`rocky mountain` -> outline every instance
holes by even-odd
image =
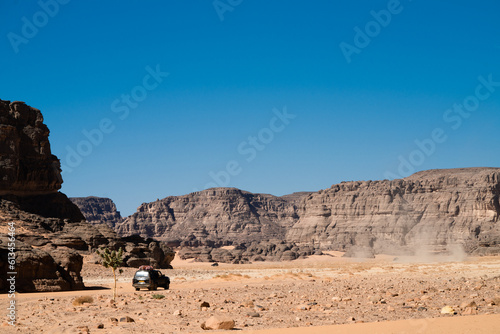
[[[115,226],[120,235],[138,234],[167,241],[173,245],[218,247],[225,245],[233,245],[246,249],[252,242],[265,243],[273,239],[287,243],[288,250],[303,246],[309,246],[317,250],[333,250],[346,251],[349,256],[372,256],[376,253],[402,254],[419,252],[420,250],[443,251],[458,247],[477,254],[500,253],[500,203],[500,168],[467,168],[463,169],[433,170],[420,172],[404,179],[397,180],[344,182],[314,193],[302,193],[280,197],[251,193],[231,188],[215,188],[183,196],[168,197],[155,202],[142,204],[134,214]],[[183,252],[198,258],[208,258],[207,248]]]
[[[299,219],[297,213],[299,200],[310,193],[299,194],[286,198],[282,198],[264,194],[254,194],[233,188],[217,188],[197,192],[183,196],[172,196],[155,202],[142,204],[135,213],[125,219],[115,227],[118,234],[125,236],[137,233],[144,237],[153,237],[158,240],[162,240],[173,246],[195,246],[199,245],[218,246],[229,245],[237,243],[278,239],[282,240],[286,233]]]
[[[122,218],[120,213],[117,209],[115,203],[111,199],[107,198],[103,198],[92,196],[88,197],[70,198],[73,203],[78,206],[78,207],[84,216],[87,222],[93,225],[105,224],[113,229],[116,224],[121,222]]]

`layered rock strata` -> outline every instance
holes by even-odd
[[[55,193],[61,188],[62,180],[60,173],[60,163],[56,156],[52,155],[48,138],[49,130],[43,122],[43,116],[39,110],[28,106],[23,102],[17,101],[13,102],[0,100],[0,195],[7,195],[30,196]]]
[[[306,193],[282,198],[264,194],[254,194],[233,188],[216,188],[197,192],[183,196],[172,196],[155,202],[142,204],[135,213],[116,226],[117,233],[125,236],[137,233],[144,237],[152,237],[164,241],[173,246],[192,246],[207,245],[213,247],[243,243],[266,241],[274,238],[282,240],[287,230],[293,226],[299,218],[297,214],[297,204]]]
[[[215,188],[184,196],[168,197],[162,200],[141,205],[137,212],[116,226],[118,233],[124,235],[138,233],[142,236],[156,238],[167,241],[176,246],[203,246],[216,247],[254,242],[265,242],[276,239],[300,246],[309,246],[314,249],[346,251],[348,256],[372,256],[377,253],[404,254],[423,252],[448,251],[463,249],[467,252],[481,255],[500,253],[500,203],[500,168],[465,168],[463,169],[433,170],[420,172],[404,179],[395,180],[342,182],[319,192],[276,197],[270,195],[254,194],[231,188]]]
[[[121,213],[117,209],[115,203],[111,199],[92,196],[88,197],[70,198],[73,203],[78,206],[78,207],[88,223],[95,225],[105,224],[110,227],[114,229],[114,226],[122,221]]]
[[[318,248],[344,251],[352,247],[363,249],[372,249],[377,253],[399,253],[405,251],[419,251],[420,249],[439,250],[455,245],[463,246],[467,252],[472,252],[481,247],[497,247],[500,243],[500,227],[499,223],[500,211],[499,199],[500,191],[500,168],[469,168],[467,169],[433,170],[417,173],[407,178],[398,180],[345,182],[311,195],[304,199],[298,212],[300,218],[286,234],[286,240],[291,242],[311,244]]]

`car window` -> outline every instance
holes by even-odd
[[[142,272],[136,272],[135,277],[147,277],[145,278],[149,277],[149,273],[145,271],[140,271]]]

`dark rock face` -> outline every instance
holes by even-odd
[[[80,274],[83,263],[83,259],[81,255],[74,251],[69,249],[58,249],[55,251],[51,249],[35,249],[31,246],[18,240],[16,243],[16,253],[17,271],[16,286],[17,292],[24,292],[47,291],[45,292],[72,290],[85,288]],[[10,271],[7,266],[8,242],[7,237],[0,237],[0,265],[2,272],[6,273]],[[7,281],[1,279],[0,284],[0,292],[4,292],[8,291]]]
[[[105,224],[112,228],[117,224],[121,222],[122,218],[120,214],[117,210],[115,203],[111,199],[107,198],[102,198],[91,196],[92,197],[74,198],[69,198],[80,210],[85,217],[86,221],[92,225]]]
[[[152,237],[166,242],[171,245],[194,246],[206,245],[215,246],[230,245],[230,244],[283,238],[287,229],[291,227],[298,220],[296,204],[304,194],[288,199],[262,194],[254,194],[232,188],[216,188],[181,196],[169,197],[155,202],[142,204],[135,213],[116,226],[117,232],[121,235],[139,234],[144,237]]]
[[[52,155],[48,138],[49,130],[43,122],[43,117],[39,110],[32,108],[21,102],[0,101],[0,195],[8,194],[22,196],[29,196],[55,193],[61,188],[62,180],[60,173],[60,163],[56,156]]]

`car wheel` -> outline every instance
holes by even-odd
[[[140,291],[140,288],[135,288],[135,291]]]
[[[168,290],[169,288],[169,284],[166,284],[164,287],[165,290]]]

